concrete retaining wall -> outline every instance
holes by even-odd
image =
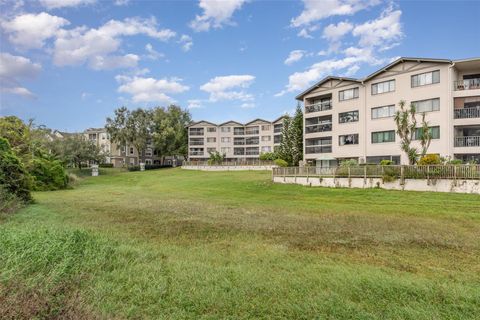
[[[358,188],[378,188],[394,190],[422,191],[443,192],[466,193],[480,194],[480,180],[460,180],[444,179],[430,180],[430,181],[422,179],[406,179],[403,185],[398,180],[391,182],[387,182],[383,183],[381,178],[337,178],[327,177],[323,178],[317,177],[285,177],[277,176],[272,179],[276,183],[298,184],[308,186],[331,187]]]
[[[208,165],[202,166],[201,165],[197,166],[185,166],[185,165],[181,167],[184,169],[191,170],[212,171],[256,171],[267,170],[271,171],[274,166],[267,166],[269,165],[263,166],[219,166],[211,165],[213,166]]]

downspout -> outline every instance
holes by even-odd
[[[364,136],[363,151],[364,163],[366,163],[367,151],[368,138],[367,135],[367,121],[368,117],[367,110],[368,109],[367,104],[367,92],[364,81],[363,79],[361,83],[364,89],[364,124],[363,126]]]
[[[447,127],[448,133],[449,131],[447,146],[449,155],[453,160],[454,154],[454,149],[453,145],[454,137],[455,132],[453,126],[454,107],[453,98],[453,90],[452,85],[453,87],[452,77],[453,69],[455,65],[455,61],[452,61],[448,69],[447,82],[447,87],[449,87],[448,94],[447,93],[448,99],[447,105],[449,109],[448,112]]]

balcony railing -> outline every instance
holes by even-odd
[[[259,155],[259,151],[246,151],[245,155]]]
[[[332,131],[332,125],[330,122],[329,124],[315,125],[306,126],[305,129],[305,133],[312,133],[325,132]]]
[[[234,131],[234,135],[245,135],[244,131],[240,131],[236,130]]]
[[[245,135],[257,135],[259,134],[259,130],[258,129],[256,130],[247,130],[245,131]]]
[[[454,90],[463,90],[480,89],[480,78],[476,78],[472,79],[469,79],[457,81],[454,81]]]
[[[204,142],[202,141],[190,141],[190,143],[188,144],[193,145],[204,145]]]
[[[332,146],[330,145],[321,146],[317,145],[318,146],[306,146],[305,151],[307,154],[326,153],[331,153],[332,151]]]
[[[204,152],[202,151],[190,151],[189,155],[190,154],[192,156],[203,156],[204,154]]]
[[[454,118],[457,119],[463,119],[476,118],[480,118],[480,106],[479,106],[475,108],[471,108],[455,109],[454,112]]]
[[[455,137],[454,140],[454,146],[457,147],[480,147],[480,136],[464,136],[462,137]]]
[[[325,102],[321,102],[305,106],[305,112],[307,113],[323,111],[332,109],[332,105],[331,101],[323,101]]]

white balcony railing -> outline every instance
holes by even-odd
[[[454,90],[458,91],[459,90],[465,90],[480,89],[480,78],[475,78],[473,79],[469,79],[457,81],[454,81]]]
[[[454,112],[454,118],[457,119],[465,119],[476,118],[480,118],[480,106],[475,107],[477,108],[469,108],[455,109]]]
[[[204,152],[202,151],[191,151],[189,154],[192,156],[203,156],[204,154]]]
[[[457,147],[480,147],[480,136],[464,136],[462,137],[455,137],[454,140],[454,146]]]

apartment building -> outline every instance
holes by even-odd
[[[244,124],[234,121],[228,121],[221,124],[216,124],[206,121],[201,121],[195,122],[188,126],[188,142],[189,160],[207,160],[212,152],[219,152],[225,155],[226,160],[233,161],[238,160],[258,159],[261,153],[272,152],[280,145],[284,115],[273,121],[268,121],[261,119],[256,119]]]
[[[94,143],[107,155],[106,159],[106,163],[112,163],[115,167],[119,167],[131,165],[137,165],[141,162],[148,164],[161,164],[162,160],[155,150],[151,141],[147,141],[147,148],[141,155],[134,146],[128,145],[124,147],[120,147],[115,143],[111,142],[110,138],[105,128],[91,128],[84,131],[83,134],[85,138]],[[175,161],[175,157],[171,156],[163,158],[164,164],[170,165]],[[179,161],[180,163],[183,159],[183,156]]]
[[[400,148],[400,140],[397,134],[394,119],[395,112],[399,110],[399,100],[405,100],[407,105],[414,104],[418,113],[416,122],[420,125],[423,112],[429,125],[432,139],[428,152],[437,154],[441,156],[480,162],[480,58],[460,60],[409,58],[401,58],[362,79],[328,76],[297,96],[296,99],[304,102],[304,160],[313,165],[322,166],[333,166],[345,159],[355,159],[361,163],[378,163],[383,159],[388,159],[400,164],[408,164],[408,158]],[[414,140],[413,144],[419,146],[419,142]],[[421,134],[419,129],[416,138]]]

